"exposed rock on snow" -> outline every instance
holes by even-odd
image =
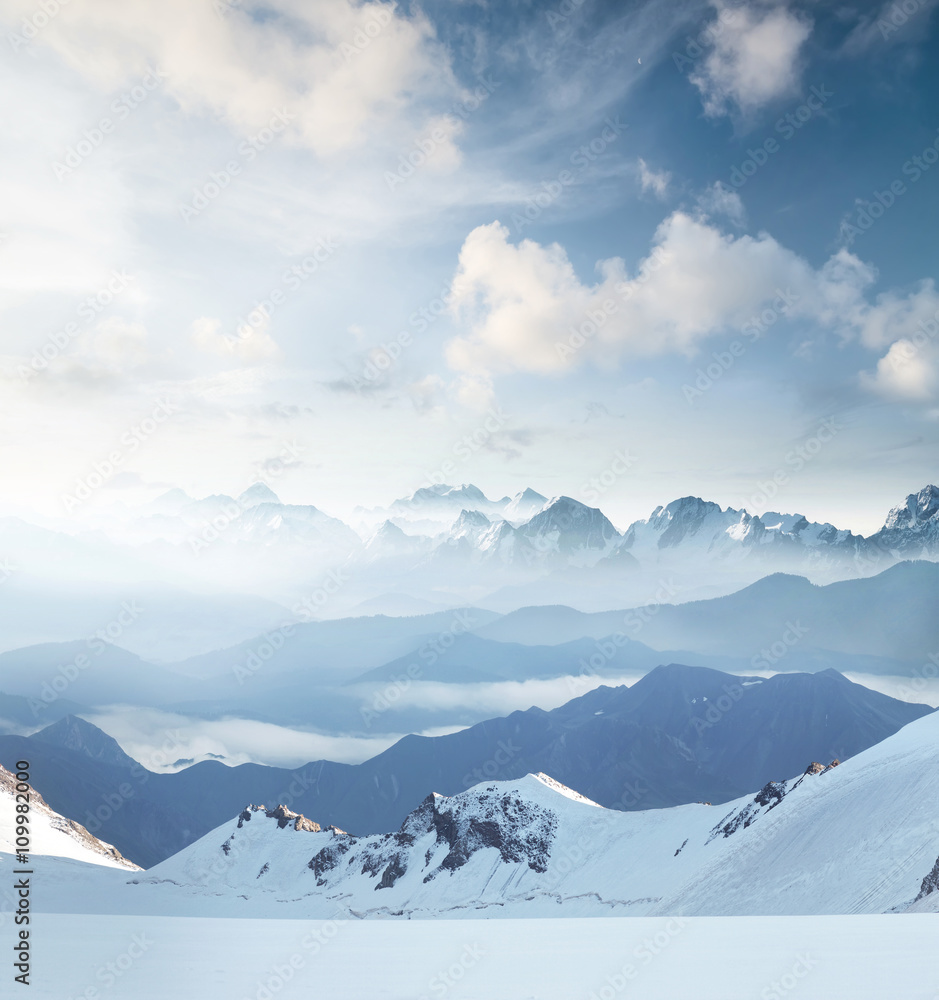
[[[939,892],[939,857],[938,857],[931,871],[924,877],[918,894],[913,903],[917,903],[928,895]]]
[[[939,794],[939,714],[931,713],[841,765],[766,784],[755,794],[734,801],[716,824],[713,808],[698,804],[628,813],[602,808],[540,774],[505,782],[486,782],[453,796],[429,795],[395,832],[358,838],[329,829],[286,835],[275,810],[249,809],[250,820],[224,826],[146,873],[139,884],[195,898],[246,900],[252,908],[275,906],[277,913],[328,918],[386,916],[424,917],[590,915],[876,913],[912,908],[931,911],[939,876],[939,861],[924,881],[923,875],[935,851]],[[229,851],[218,848],[224,834]],[[297,821],[290,814],[288,832]]]
[[[15,850],[14,828],[15,806],[18,800],[29,805],[30,854],[69,858],[104,866],[138,870],[138,866],[124,857],[117,848],[96,838],[84,826],[59,814],[50,808],[39,792],[30,787],[28,803],[17,799],[17,781],[15,775],[0,765],[0,848],[0,852],[13,854]]]

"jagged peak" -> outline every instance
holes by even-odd
[[[499,539],[516,534],[517,530],[512,524],[505,520],[497,520],[490,523],[489,529],[487,529],[485,537],[489,539]]]
[[[492,523],[488,517],[483,513],[479,511],[463,509],[451,529],[455,531],[468,527],[487,527]]]
[[[903,503],[891,509],[888,514],[884,524],[884,530],[903,528],[915,528],[927,521],[933,520],[939,512],[939,488],[932,484],[928,484],[916,493],[909,494]]]
[[[570,509],[596,510],[598,508],[592,508],[580,501],[565,495],[559,495],[550,499],[547,510]]]
[[[691,513],[739,513],[731,507],[724,511],[717,503],[693,496],[686,496],[672,501],[665,505],[656,507],[649,520],[664,518],[670,519],[685,516]]]
[[[434,484],[430,486],[419,488],[412,496],[412,498],[432,496],[452,498],[464,497],[482,501],[487,501],[485,494],[473,484],[461,484],[457,486],[446,484]]]
[[[300,813],[295,812],[282,803],[272,809],[268,809],[263,805],[249,804],[238,816],[237,828],[241,828],[245,822],[249,822],[255,814],[262,813],[266,818],[275,820],[278,829],[284,829],[290,826],[294,831],[319,833],[331,831],[340,835],[345,835],[345,831],[331,825],[324,827]]]

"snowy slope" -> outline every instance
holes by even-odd
[[[139,871],[139,867],[125,859],[116,848],[95,838],[83,826],[54,812],[45,802],[38,792],[31,790],[29,796],[30,855],[50,856],[77,860],[101,866]],[[16,778],[12,773],[0,765],[0,854],[15,854]]]
[[[110,1000],[214,1000],[224,998],[379,1000],[790,1000],[934,1000],[936,987],[935,943],[939,929],[939,916],[764,918],[643,918],[598,920],[326,921],[277,919],[202,919],[147,916],[78,916],[42,913],[36,919],[36,936],[52,959],[38,963],[27,996],[44,1000],[87,997]],[[137,935],[132,961],[121,961],[121,977],[107,975],[108,964],[124,957]]]
[[[453,797],[430,795],[395,833],[359,838],[317,827],[290,814],[253,807],[135,880],[146,887],[170,882],[185,893],[200,896],[227,891],[234,897],[277,900],[287,909],[312,916],[579,916],[583,915],[876,913],[908,908],[916,899],[939,854],[939,715],[932,713],[844,764],[765,786],[760,792],[717,808],[704,804],[630,813],[603,809],[542,775],[480,785]]]

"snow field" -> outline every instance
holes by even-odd
[[[341,1000],[624,1000],[910,1000],[933,1000],[939,993],[935,948],[939,935],[939,915],[834,917],[533,919],[438,921],[330,921],[91,916],[80,919],[43,913],[34,924],[34,975],[30,996],[52,1000],[202,1000],[285,1000],[325,995]]]

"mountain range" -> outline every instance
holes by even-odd
[[[284,809],[251,806],[193,845],[132,881],[126,896],[170,882],[186,898],[210,891],[256,904],[276,900],[293,912],[322,917],[391,917],[651,915],[869,913],[939,910],[935,873],[939,866],[939,831],[934,808],[939,795],[939,715],[931,714],[847,762],[810,762],[794,774],[717,808],[707,803],[624,814],[601,806],[544,774],[530,774],[514,781],[482,782],[454,796],[429,794],[392,833],[357,838]]]
[[[744,658],[755,669],[769,669],[784,661],[787,666],[798,660],[800,669],[811,669],[810,660],[838,654],[850,659],[852,670],[875,673],[907,672],[910,664],[927,664],[939,649],[939,620],[935,613],[939,579],[939,565],[929,560],[903,561],[876,575],[818,586],[791,574],[772,574],[732,594],[713,599],[675,603],[667,600],[627,610],[585,614],[568,607],[532,607],[519,609],[475,629],[476,636],[503,642],[530,644],[564,643],[587,636],[600,640],[618,631],[653,647],[693,649],[699,654]]]
[[[690,916],[939,913],[939,829],[935,809],[939,794],[939,714],[933,712],[845,762],[810,760],[796,771],[720,806],[704,803],[629,812],[608,809],[542,772],[511,780],[485,780],[451,796],[428,792],[392,831],[359,837],[275,802],[246,804],[199,839],[146,872],[111,872],[92,865],[68,871],[54,858],[39,858],[51,908],[77,912],[181,914],[188,916],[287,917],[341,921],[369,918],[438,918],[582,916],[673,916],[660,949]]]
[[[798,577],[777,573],[728,596],[676,604],[667,602],[590,614],[565,606],[524,607],[505,615],[470,607],[405,617],[369,616],[282,625],[236,645],[161,666],[98,638],[31,646],[0,655],[0,732],[30,732],[68,714],[83,714],[117,704],[156,708],[195,719],[234,718],[366,738],[472,725],[492,717],[510,696],[512,706],[536,703],[551,707],[598,684],[631,682],[661,664],[679,663],[740,674],[834,670],[856,676],[885,677],[894,689],[906,678],[936,677],[939,628],[934,596],[939,588],[939,564],[927,561],[903,561],[874,576],[818,586]],[[557,681],[528,695],[520,684]]]
[[[141,509],[92,514],[84,527],[54,523],[34,525],[17,518],[0,518],[0,548],[18,569],[4,585],[17,611],[0,630],[0,649],[99,632],[123,601],[135,600],[149,609],[125,634],[123,645],[145,658],[166,662],[232,644],[275,624],[354,615],[477,606],[504,613],[525,605],[567,604],[589,612],[649,603],[668,580],[673,601],[724,595],[776,571],[805,575],[820,583],[870,575],[902,559],[939,559],[939,488],[929,484],[889,511],[882,528],[868,537],[796,514],[769,512],[758,515],[691,496],[675,500],[620,530],[600,510],[570,496],[545,497],[530,488],[494,501],[473,485],[426,487],[381,509],[357,510],[352,526],[310,504],[285,504],[262,482],[234,497],[222,494],[196,499],[174,489]],[[53,599],[61,606],[54,623],[46,612]],[[74,581],[83,580],[82,594],[74,596]]]
[[[546,771],[604,805],[623,810],[646,809],[704,800],[722,802],[805,767],[805,759],[845,759],[879,742],[909,722],[931,712],[928,707],[897,701],[846,680],[833,670],[811,675],[781,674],[768,679],[739,677],[704,668],[675,665],[657,668],[631,687],[599,687],[548,713],[535,707],[440,737],[406,736],[382,753],[357,766],[320,760],[292,770],[247,763],[233,768],[216,761],[202,761],[175,773],[151,773],[125,754],[113,739],[86,721],[68,717],[29,737],[0,736],[0,761],[7,766],[28,758],[50,805],[116,845],[127,857],[147,867],[173,854],[233,814],[245,802],[289,802],[290,807],[357,834],[378,833],[396,827],[431,789],[453,795],[485,778],[514,779],[533,771]]]

